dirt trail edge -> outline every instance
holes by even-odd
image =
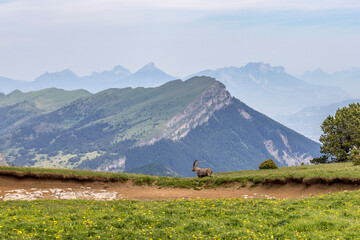
[[[181,199],[212,198],[243,198],[247,199],[256,198],[300,198],[329,193],[344,191],[360,190],[360,185],[352,183],[337,183],[331,184],[317,183],[310,185],[302,183],[291,182],[283,184],[281,183],[270,183],[258,184],[248,183],[245,188],[239,184],[235,183],[227,187],[220,187],[213,189],[203,189],[197,190],[193,189],[173,188],[168,188],[156,186],[141,186],[135,185],[133,181],[128,181],[124,183],[120,182],[91,181],[65,180],[50,178],[32,178],[30,177],[20,178],[12,176],[0,176],[0,200],[26,200],[49,199],[76,199],[99,200],[116,200],[120,199],[143,200],[158,200]]]

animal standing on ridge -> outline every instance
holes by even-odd
[[[213,171],[209,168],[198,168],[197,165],[203,161],[196,162],[198,161],[196,159],[193,164],[192,172],[196,172],[196,174],[197,174],[199,178],[205,177],[209,176],[207,177],[212,177],[212,175]]]

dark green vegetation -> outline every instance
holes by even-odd
[[[266,239],[357,239],[360,233],[360,191],[340,193],[297,200],[277,200],[257,199],[253,200],[235,199],[222,199],[210,200],[206,199],[190,200],[156,201],[120,201],[102,202],[73,200],[69,201],[8,201],[0,202],[0,238],[5,239],[13,238],[18,239],[86,239],[90,238],[101,239],[195,239],[205,238],[218,239],[235,239],[239,238]]]
[[[278,167],[275,162],[271,159],[269,159],[263,162],[259,165],[259,169],[277,169]]]
[[[1,96],[3,103],[0,107],[1,116],[0,135],[0,150],[11,164],[18,166],[53,167],[87,169],[106,171],[138,171],[153,163],[160,164],[164,168],[183,176],[194,176],[190,169],[194,160],[204,161],[202,167],[209,167],[217,172],[239,169],[256,169],[263,160],[273,158],[279,166],[295,165],[318,155],[320,145],[302,136],[252,109],[237,99],[231,97],[222,84],[211,78],[205,77],[196,77],[184,82],[178,80],[169,82],[157,88],[141,88],[109,89],[92,95],[81,90],[79,93],[63,91],[63,96],[53,89],[30,93],[34,95],[42,93],[41,105],[26,94],[18,92]],[[23,97],[25,101],[15,102],[9,100],[13,94]],[[146,174],[157,174],[154,167],[154,172],[146,172]],[[46,106],[46,111],[38,106]]]
[[[349,161],[349,156],[352,150],[360,147],[360,103],[353,103],[348,106],[337,110],[335,116],[328,116],[324,121],[321,127],[323,132],[320,138],[321,143],[322,141],[321,151],[326,157],[331,157],[330,161],[337,162]]]
[[[360,165],[360,149],[358,147],[354,147],[351,152],[350,157],[349,155],[349,160],[352,161],[353,164],[356,165]]]

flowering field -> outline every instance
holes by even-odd
[[[75,200],[7,201],[0,202],[0,239],[135,239],[276,239],[357,239],[360,235],[360,191],[345,192],[296,200],[255,199],[226,199],[208,200],[204,199],[188,200],[156,201],[134,201],[126,200],[105,202]]]

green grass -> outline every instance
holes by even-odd
[[[106,202],[75,200],[64,201],[58,200],[24,201],[8,201],[0,202],[0,239],[57,239],[162,239],[284,239],[356,239],[360,234],[360,191],[346,192],[298,200],[238,199],[224,199],[210,200],[206,199],[188,200],[154,201],[132,201],[126,200]]]
[[[95,201],[73,200],[4,201],[0,202],[0,239],[128,239],[270,239],[356,239],[360,234],[360,191],[331,194],[297,200],[291,199],[218,199],[214,200],[206,199],[159,201],[142,201],[124,200],[104,202]],[[112,177],[124,180],[133,179],[136,184],[154,184],[171,187],[188,187],[217,186],[231,182],[260,181],[269,178],[301,177],[306,178],[316,177],[329,178],[360,178],[359,167],[347,163],[310,166],[286,167],[274,170],[259,170],[219,173],[210,179],[156,177],[130,174],[98,172],[58,169],[0,167],[0,170],[13,170],[25,172],[35,172],[52,173],[81,176],[101,176]]]
[[[335,178],[352,178],[356,179],[360,178],[360,166],[354,166],[351,162],[346,163],[338,163],[318,165],[305,165],[293,167],[282,167],[278,169],[258,170],[251,170],[231,172],[217,173],[211,178],[206,178],[198,179],[197,177],[189,178],[164,177],[156,176],[150,176],[144,175],[107,172],[101,172],[81,170],[56,169],[46,168],[7,167],[1,166],[0,170],[10,170],[22,172],[43,173],[51,173],[78,176],[100,176],[109,178],[118,179],[121,181],[134,180],[137,185],[150,185],[154,184],[159,186],[166,187],[196,188],[203,187],[212,188],[210,187],[226,186],[232,183],[241,183],[243,184],[247,182],[260,183],[267,179],[300,178],[322,178],[326,179]]]
[[[296,177],[311,178],[315,177],[322,178],[331,178],[335,177],[346,178],[360,178],[360,166],[355,166],[350,162],[346,162],[344,163],[336,163],[316,165],[303,165],[291,167],[282,167],[278,169],[258,170],[238,171],[232,172],[218,173],[217,176],[218,177],[233,179],[240,178],[244,178],[251,181],[261,181],[266,178],[277,178]]]

